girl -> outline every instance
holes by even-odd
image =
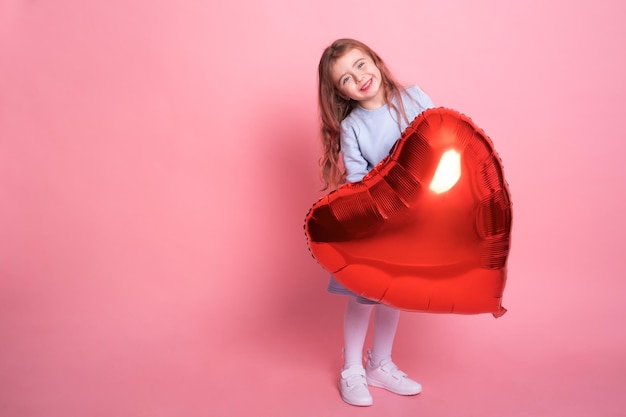
[[[323,155],[320,161],[321,170],[326,189],[334,189],[343,183],[360,181],[370,170],[388,154],[391,148],[411,121],[424,110],[433,106],[431,99],[417,86],[403,88],[393,77],[378,54],[361,42],[351,39],[339,39],[326,48],[321,57],[318,68],[319,92],[319,104],[321,116],[321,136],[323,144]],[[331,277],[328,287],[330,293],[348,295],[348,300],[344,318],[344,363],[338,383],[342,399],[349,404],[360,406],[372,405],[372,398],[367,385],[380,387],[401,395],[415,395],[422,391],[421,385],[399,370],[391,358],[392,347],[398,323],[400,311],[364,298],[351,292]],[[372,349],[367,351],[365,368],[363,364],[363,347],[371,314],[375,310],[373,321],[374,329]]]

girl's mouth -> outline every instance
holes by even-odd
[[[366,91],[371,85],[372,83],[372,79],[370,78],[369,80],[365,82],[363,86],[362,86],[360,90],[362,91]]]

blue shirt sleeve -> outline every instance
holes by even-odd
[[[416,101],[418,107],[412,106],[407,111],[411,110],[415,114],[408,114],[410,120],[416,117],[422,112],[427,109],[435,107],[433,102],[429,96],[422,90],[416,85],[409,87],[407,89],[408,94]]]
[[[368,163],[361,153],[357,139],[357,133],[354,126],[346,123],[342,123],[341,142],[341,151],[343,155],[343,159],[347,177],[347,182],[359,182],[368,172]]]

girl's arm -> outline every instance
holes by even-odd
[[[346,170],[346,178],[347,182],[359,182],[368,172],[368,161],[363,156],[360,150],[356,134],[353,128],[349,126],[342,126],[341,141],[341,150],[345,168]]]
[[[420,112],[425,110],[431,108],[435,107],[433,102],[429,96],[418,86],[414,85],[406,89],[411,96],[417,103],[420,108]]]

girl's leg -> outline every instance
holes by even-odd
[[[399,310],[383,305],[377,305],[374,317],[374,330],[373,347],[371,351],[368,351],[368,358],[366,366],[366,380],[369,385],[384,388],[392,392],[403,395],[416,395],[423,389],[419,383],[411,379],[403,372],[398,369],[391,359],[391,354],[398,323],[400,312]]]
[[[349,296],[344,319],[344,366],[341,372],[338,384],[342,399],[349,404],[359,406],[372,406],[373,400],[367,386],[366,372],[363,366],[363,347],[368,327],[370,317],[373,305],[364,304],[360,304],[356,301],[356,297]]]
[[[356,297],[349,296],[344,318],[344,370],[353,365],[363,366],[363,348],[368,328],[370,318],[373,307],[373,304],[361,304],[357,302]]]
[[[376,306],[374,316],[374,328],[373,345],[371,353],[372,361],[378,366],[383,360],[391,358],[393,344],[398,324],[400,314],[400,310],[380,304]]]

